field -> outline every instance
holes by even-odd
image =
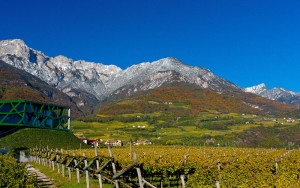
[[[117,99],[113,98],[103,102],[93,114],[72,122],[72,130],[75,135],[81,137],[114,141],[115,140],[122,140],[125,144],[129,141],[143,141],[147,140],[153,143],[163,145],[203,145],[218,146],[279,148],[288,147],[297,148],[300,144],[299,134],[300,130],[299,114],[295,106],[290,106],[274,101],[265,99],[248,93],[233,92],[215,92],[208,90],[185,86],[168,86],[134,94],[125,98]]]
[[[126,143],[129,141],[148,140],[153,143],[167,145],[200,145],[209,144],[213,146],[232,146],[243,147],[247,146],[252,147],[287,147],[288,143],[295,141],[295,135],[284,136],[287,134],[294,134],[290,131],[287,133],[289,129],[295,129],[299,134],[299,121],[294,119],[289,122],[287,118],[278,118],[263,116],[259,116],[251,114],[227,113],[223,113],[212,111],[199,112],[197,116],[191,117],[175,117],[167,113],[154,112],[145,114],[141,113],[122,114],[118,115],[97,114],[96,117],[72,122],[72,129],[74,134],[80,137],[107,140],[121,140]],[[167,104],[172,107],[188,109],[188,105],[180,103],[181,104]],[[246,135],[250,132],[257,132],[257,134],[264,134],[260,137],[265,140],[254,140],[261,138],[250,135]],[[239,143],[241,139],[246,139],[251,141],[251,143]],[[291,140],[285,140],[280,138],[291,138]],[[294,143],[294,146],[300,143]]]

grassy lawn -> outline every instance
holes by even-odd
[[[80,179],[80,183],[77,183],[76,173],[75,171],[71,171],[72,180],[69,180],[68,173],[67,169],[65,169],[65,177],[62,176],[62,174],[57,172],[57,169],[54,171],[48,167],[40,165],[35,163],[31,163],[32,166],[39,170],[47,176],[54,183],[55,187],[68,188],[70,187],[75,188],[86,188],[85,176],[82,174],[81,173]],[[93,188],[99,187],[99,185],[98,180],[90,177],[90,187]],[[110,184],[104,184],[103,187],[105,188],[109,188],[111,187]]]
[[[25,128],[17,131],[4,137],[0,137],[0,148],[6,148],[10,149],[17,148],[27,148],[42,147],[57,148],[55,147],[67,149],[68,148],[79,148],[81,141],[75,137],[72,133],[64,131],[60,131],[47,129],[31,128]]]

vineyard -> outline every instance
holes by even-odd
[[[300,150],[270,149],[215,148],[205,147],[154,146],[139,146],[131,147],[128,146],[109,150],[104,148],[81,150],[58,151],[36,148],[32,149],[31,153],[35,161],[47,165],[54,170],[56,165],[61,174],[64,169],[68,169],[69,173],[69,178],[72,179],[70,171],[77,171],[77,181],[80,181],[79,173],[86,176],[86,182],[91,177],[99,178],[100,188],[103,181],[107,183],[113,184],[117,187],[223,187],[300,187]]]

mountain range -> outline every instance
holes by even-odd
[[[268,89],[266,85],[263,83],[256,86],[249,87],[244,89],[247,92],[253,93],[258,95],[269,99],[278,101],[286,104],[297,105],[297,106],[300,105],[300,93],[297,93],[292,91],[286,90],[282,88],[278,88]]]
[[[246,92],[251,92],[258,95],[290,104],[299,105],[298,94],[279,89],[273,91],[261,86],[243,89],[233,83],[215,75],[212,72],[205,68],[187,65],[175,58],[168,57],[152,62],[144,62],[130,67],[124,70],[114,65],[104,65],[99,63],[89,62],[82,60],[73,60],[61,55],[54,57],[49,57],[42,52],[28,47],[23,40],[17,39],[12,40],[4,40],[0,41],[0,56],[1,64],[5,63],[10,65],[21,71],[24,71],[32,75],[35,79],[47,84],[56,91],[61,92],[61,96],[67,96],[66,100],[75,105],[77,109],[81,110],[83,114],[89,114],[93,112],[95,106],[100,103],[109,100],[118,98],[119,99],[129,97],[138,93],[159,88],[164,86],[187,85],[197,88],[212,91],[224,97],[233,97],[239,100],[241,104],[268,113],[270,106],[265,109],[267,103],[272,104],[271,106],[281,106],[269,100],[257,99],[257,97]],[[5,82],[1,81],[0,86]],[[259,103],[256,101],[264,101]],[[280,94],[285,92],[287,94]]]
[[[76,104],[76,98],[72,99],[66,94],[62,92],[56,88],[51,86],[37,77],[30,74],[24,71],[25,70],[18,69],[0,60],[0,99],[7,100],[16,100],[21,99],[25,100],[42,102],[47,103],[51,103],[69,106],[72,108],[72,117],[78,117],[86,115],[92,113],[91,108],[87,107],[81,109],[80,110]]]

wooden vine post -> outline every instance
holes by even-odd
[[[99,169],[99,164],[100,166],[99,162],[98,153],[98,148],[96,143],[94,144],[95,152],[96,160],[96,164],[97,172]],[[99,187],[102,188],[103,188],[102,181],[102,177],[100,173],[98,174],[97,174],[99,182]]]
[[[56,154],[55,157],[51,160],[52,166],[52,170],[55,171],[55,167],[54,162],[56,158]]]
[[[77,166],[76,168],[77,179],[77,183],[80,183],[80,179],[79,168]],[[74,158],[75,156],[74,160],[75,166],[79,165],[78,164],[78,160],[77,162],[75,151],[73,154]]]
[[[182,188],[185,188],[185,175],[180,175],[181,184]]]
[[[143,178],[141,170],[137,159],[136,152],[133,152],[132,155],[134,160],[133,164],[124,169],[119,172],[117,172],[115,161],[112,153],[112,149],[108,146],[109,153],[109,157],[102,156],[109,159],[104,165],[100,167],[100,162],[98,153],[98,149],[95,145],[95,157],[90,161],[88,161],[87,157],[85,152],[82,153],[82,159],[79,155],[76,160],[76,154],[77,153],[73,152],[73,156],[71,160],[69,160],[69,154],[67,150],[64,156],[64,150],[62,149],[59,151],[57,148],[55,154],[52,150],[36,148],[31,149],[31,154],[32,152],[31,159],[36,163],[41,163],[48,166],[47,162],[49,161],[50,168],[53,168],[54,172],[57,165],[57,172],[62,174],[63,177],[65,177],[65,168],[68,167],[69,179],[72,180],[71,169],[72,168],[76,169],[77,179],[77,183],[80,183],[80,170],[83,170],[85,172],[86,180],[86,187],[89,188],[90,184],[89,169],[92,168],[92,165],[96,165],[97,169],[95,172],[97,175],[99,182],[99,187],[103,188],[102,177],[114,184],[114,188],[119,188],[121,182],[125,187],[130,187],[130,185],[126,185],[126,182],[122,182],[119,178],[128,173],[133,171],[131,170],[136,170],[137,174],[138,186],[140,188],[144,188],[144,185],[148,187],[148,186],[152,188],[157,188],[149,182],[148,182]],[[102,176],[101,173],[103,169],[111,165],[112,169],[110,169],[110,174],[113,173],[113,176],[111,177]],[[85,165],[82,169],[82,162]],[[57,164],[55,166],[54,162]]]
[[[44,151],[44,149],[41,149],[40,156],[42,166],[44,166],[44,157],[43,159],[42,155]]]
[[[89,177],[88,164],[86,156],[86,154],[84,151],[83,155],[85,168],[87,168],[83,171],[85,171],[86,179],[86,184],[87,188],[89,188]]]
[[[143,179],[140,168],[138,167],[136,167],[137,174],[138,176],[139,186],[140,188],[144,188],[143,183]],[[136,152],[133,152],[133,157],[135,165],[136,164],[138,164],[137,155],[136,157]]]
[[[62,172],[62,176],[65,177],[65,172],[64,171],[65,167],[64,162],[65,159],[63,159],[63,149],[61,149],[61,156],[62,160],[61,165]]]
[[[55,160],[57,167],[58,173],[60,173],[59,157],[58,150],[56,147],[56,162]]]
[[[40,166],[41,164],[41,152],[39,148],[38,153],[38,162]]]
[[[112,165],[113,173],[115,176],[117,174],[116,167],[114,160],[112,161]],[[113,158],[112,151],[110,147],[111,146],[108,146],[109,154],[112,159],[113,159]],[[113,181],[115,182],[115,184],[116,188],[119,188],[119,185],[118,180]]]
[[[71,170],[71,166],[70,165],[72,164],[70,164],[73,160],[74,162],[75,156],[75,152],[73,152],[73,158],[71,162],[67,165],[69,177],[69,181],[70,180],[72,179]]]
[[[47,147],[48,154],[47,155],[47,159],[50,170],[51,168],[51,160],[50,157],[51,159],[52,149],[50,151]]]

